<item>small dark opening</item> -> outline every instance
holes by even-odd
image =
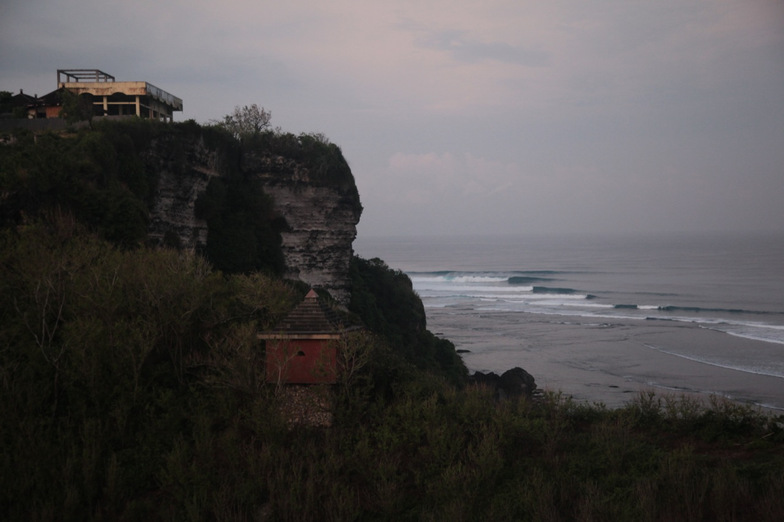
[[[305,356],[305,352],[301,350],[299,350],[296,355],[302,357],[300,356]]]

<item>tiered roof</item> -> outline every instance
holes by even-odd
[[[304,299],[282,322],[276,329],[276,333],[305,334],[320,334],[335,333],[343,329],[342,322],[335,311],[327,307],[320,301],[317,293],[312,288],[307,294]]]

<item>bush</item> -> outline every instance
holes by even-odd
[[[342,193],[346,194],[351,200],[359,202],[359,196],[352,172],[339,147],[331,142],[322,134],[310,134],[304,133],[297,136],[290,133],[283,133],[276,131],[265,131],[257,134],[243,142],[243,147],[246,152],[272,156],[279,156],[302,163],[308,170],[309,181],[313,183],[337,188]]]
[[[148,219],[146,201],[150,196],[155,180],[147,175],[141,165],[138,152],[129,137],[112,127],[101,126],[102,129],[113,128],[113,132],[107,134],[101,130],[83,130],[70,138],[50,133],[39,136],[35,141],[20,140],[15,144],[0,147],[0,181],[7,196],[5,200],[2,226],[6,227],[21,223],[23,219],[60,209],[71,213],[84,224],[117,244],[128,247],[141,244],[146,236]]]
[[[358,257],[353,257],[350,269],[352,285],[352,294],[349,309],[358,315],[369,329],[387,339],[391,347],[406,361],[421,369],[442,375],[455,385],[463,385],[467,377],[467,370],[451,342],[437,337],[426,329],[426,318],[423,304],[413,289],[413,285],[407,275],[398,270],[392,270],[380,259],[365,260]]]
[[[645,394],[627,408],[616,410],[579,403],[557,393],[540,399],[496,401],[488,390],[478,387],[455,388],[440,369],[430,372],[405,361],[399,352],[366,333],[353,340],[359,353],[371,354],[347,379],[330,430],[287,425],[273,390],[264,384],[263,352],[259,348],[255,332],[279,321],[299,300],[301,292],[262,274],[223,276],[198,256],[173,250],[121,250],[87,232],[68,214],[51,214],[47,220],[0,233],[0,439],[0,517],[4,519],[269,519],[273,520],[418,519],[497,520],[595,519],[778,520],[783,516],[784,421],[720,399],[698,408],[691,402]],[[364,288],[378,302],[374,312],[382,316],[392,303]],[[393,281],[407,287],[405,280],[374,262]]]
[[[282,241],[280,233],[285,227],[285,221],[275,216],[271,200],[260,187],[259,182],[244,176],[235,176],[223,179],[217,177],[211,180],[206,190],[196,201],[196,216],[206,220],[208,227],[206,255],[219,269],[229,273],[247,273],[253,271],[264,271],[271,274],[281,274],[285,267],[281,246]]]
[[[70,215],[55,215],[47,222],[4,231],[0,237],[0,343],[0,407],[4,414],[0,435],[3,445],[0,503],[5,519],[61,517],[80,518],[86,513],[101,513],[110,519],[127,510],[147,510],[140,502],[154,488],[170,453],[199,446],[200,417],[206,415],[210,426],[241,424],[246,401],[259,411],[273,412],[271,399],[264,400],[263,355],[257,351],[256,330],[277,320],[294,304],[293,292],[281,282],[258,275],[226,278],[196,255],[172,250],[120,250],[86,233]],[[24,506],[14,500],[25,498]]]

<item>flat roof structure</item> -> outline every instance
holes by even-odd
[[[71,81],[78,82],[82,80],[96,82],[115,82],[115,77],[97,69],[71,69],[69,70],[57,70],[58,79],[57,80],[58,85]],[[65,81],[61,80],[64,75]]]
[[[116,82],[115,77],[97,69],[57,69],[57,89],[65,89],[77,95],[87,95],[91,98],[96,115],[134,115],[145,118],[151,118],[172,121],[174,111],[183,111],[183,100],[145,81],[130,81]]]

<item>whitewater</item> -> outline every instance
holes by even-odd
[[[602,236],[598,235],[541,237],[511,236],[462,236],[431,238],[360,238],[354,243],[358,256],[382,258],[392,268],[406,272],[425,306],[429,329],[455,342],[470,370],[502,371],[514,365],[549,373],[534,376],[549,387],[573,393],[576,397],[617,405],[636,392],[650,387],[694,393],[713,393],[774,408],[784,408],[784,235],[703,234],[693,235]]]

